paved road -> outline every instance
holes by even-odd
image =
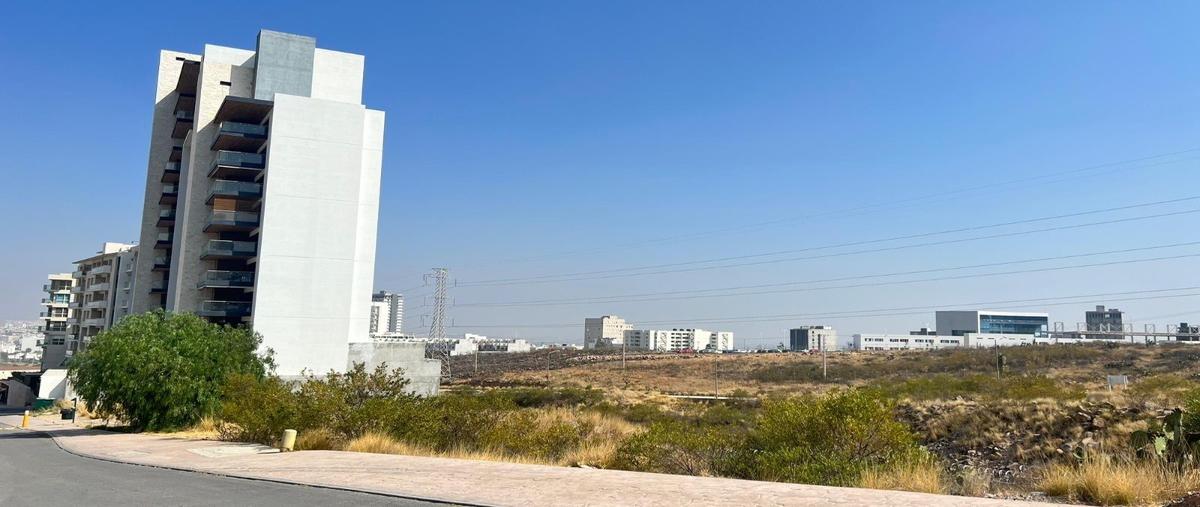
[[[0,425],[0,505],[7,507],[34,507],[100,505],[227,506],[231,505],[280,506],[295,507],[309,505],[334,506],[440,506],[444,505],[360,493],[231,478],[109,462],[76,456],[59,449],[51,439],[43,435]]]

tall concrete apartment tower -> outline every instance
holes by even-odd
[[[279,375],[295,375],[306,369],[316,373],[346,369],[349,343],[369,341],[368,326],[373,278],[385,113],[365,108],[362,102],[363,56],[317,48],[315,38],[263,30],[259,33],[255,51],[206,44],[201,55],[162,50],[160,55],[140,244],[145,251],[137,258],[134,312],[164,310],[195,313],[216,322],[248,324],[263,337],[263,346],[274,351]]]
[[[75,284],[75,278],[72,273],[48,274],[48,283],[43,286],[43,290],[48,296],[40,301],[46,309],[39,315],[43,323],[41,330],[44,336],[41,342],[42,350],[42,369],[60,368],[66,360],[68,345],[73,333],[72,321],[75,311],[72,307],[76,292],[73,288]]]

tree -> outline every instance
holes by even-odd
[[[220,405],[222,388],[227,377],[234,374],[246,374],[261,378],[272,366],[269,352],[260,355],[257,351],[262,338],[248,328],[213,324],[193,314],[175,314],[159,311],[126,317],[120,323],[96,336],[69,364],[69,375],[75,390],[97,412],[124,420],[137,430],[185,427],[216,413]]]

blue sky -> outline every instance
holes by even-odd
[[[584,316],[616,313],[637,322],[833,312],[1084,295],[1200,285],[1196,257],[1077,269],[892,285],[703,299],[512,307],[471,307],[470,303],[568,299],[845,277],[1078,254],[1196,241],[1197,213],[962,243],[724,269],[556,283],[469,287],[471,281],[625,268],[838,244],[1200,195],[1200,137],[1200,60],[1196,59],[1200,5],[1187,2],[381,2],[299,7],[270,2],[211,2],[203,9],[164,11],[161,4],[10,5],[0,20],[0,171],[0,238],[0,319],[36,319],[44,274],[69,269],[105,242],[136,239],[158,49],[199,52],[204,43],[251,48],[258,28],[313,35],[321,47],[366,54],[365,103],[388,113],[376,286],[391,291],[416,287],[429,267],[447,266],[461,286],[453,289],[455,330],[578,342]],[[710,324],[737,333],[739,344],[776,343],[790,325],[830,323],[844,332],[903,332],[933,321],[928,314]],[[1111,303],[1138,321],[1200,320],[1200,296],[1124,301],[1118,296],[1043,308],[1071,328],[1092,303]],[[1199,208],[1200,200],[984,231],[1006,232]],[[1199,245],[991,269],[1012,270],[1200,253]],[[418,329],[426,288],[411,290],[408,330]],[[1086,167],[1157,156],[1094,170]]]

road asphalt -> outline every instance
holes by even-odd
[[[0,505],[8,507],[36,507],[95,505],[218,506],[242,505],[295,507],[309,505],[334,506],[404,506],[421,507],[446,505],[355,492],[234,478],[110,462],[77,456],[63,451],[45,434],[18,430],[0,424]]]

